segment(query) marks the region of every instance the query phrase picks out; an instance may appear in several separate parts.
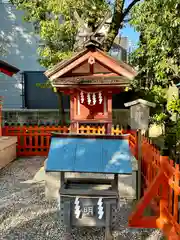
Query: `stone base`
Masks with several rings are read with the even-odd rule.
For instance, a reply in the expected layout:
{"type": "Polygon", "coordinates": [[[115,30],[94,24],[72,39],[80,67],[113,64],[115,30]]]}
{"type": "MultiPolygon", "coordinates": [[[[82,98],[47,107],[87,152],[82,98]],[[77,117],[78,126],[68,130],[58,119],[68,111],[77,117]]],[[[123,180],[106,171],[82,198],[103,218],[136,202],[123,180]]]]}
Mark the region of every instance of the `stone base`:
{"type": "Polygon", "coordinates": [[[1,137],[0,138],[0,169],[4,167],[14,160],[16,159],[16,149],[17,137],[15,136],[9,136],[5,137],[3,136],[1,137]]]}

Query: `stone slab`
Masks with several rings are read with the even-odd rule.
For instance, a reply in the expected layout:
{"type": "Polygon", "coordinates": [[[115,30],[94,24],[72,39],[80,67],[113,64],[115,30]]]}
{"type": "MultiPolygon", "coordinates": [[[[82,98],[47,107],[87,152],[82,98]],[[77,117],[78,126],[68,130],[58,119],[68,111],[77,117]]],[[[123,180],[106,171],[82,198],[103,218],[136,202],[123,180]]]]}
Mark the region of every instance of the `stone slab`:
{"type": "Polygon", "coordinates": [[[11,162],[16,159],[16,149],[17,137],[11,136],[13,137],[7,136],[9,137],[0,137],[0,169],[4,168],[7,165],[11,162]]]}

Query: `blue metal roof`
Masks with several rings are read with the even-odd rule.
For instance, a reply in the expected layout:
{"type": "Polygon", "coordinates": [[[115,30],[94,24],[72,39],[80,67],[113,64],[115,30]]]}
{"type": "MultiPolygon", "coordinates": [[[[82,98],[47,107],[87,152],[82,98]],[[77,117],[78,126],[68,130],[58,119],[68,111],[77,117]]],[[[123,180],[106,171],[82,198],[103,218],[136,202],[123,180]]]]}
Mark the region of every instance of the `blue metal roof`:
{"type": "Polygon", "coordinates": [[[179,83],[175,85],[178,87],[180,87],[180,83],[179,83]]]}
{"type": "Polygon", "coordinates": [[[132,157],[129,147],[128,139],[119,139],[93,138],[83,138],[81,135],[81,138],[75,137],[66,138],[62,137],[52,137],[50,147],[48,158],[46,165],[46,171],[56,171],[79,172],[83,172],[106,173],[119,173],[128,174],[132,173],[131,159],[132,157]]]}

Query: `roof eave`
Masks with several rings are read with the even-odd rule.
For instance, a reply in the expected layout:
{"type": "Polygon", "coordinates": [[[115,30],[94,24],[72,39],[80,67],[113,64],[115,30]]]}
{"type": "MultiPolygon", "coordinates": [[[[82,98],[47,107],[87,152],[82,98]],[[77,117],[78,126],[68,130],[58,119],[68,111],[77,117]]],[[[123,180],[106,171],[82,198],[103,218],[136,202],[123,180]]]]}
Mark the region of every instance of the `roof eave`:
{"type": "Polygon", "coordinates": [[[125,106],[126,107],[130,107],[138,104],[142,104],[147,106],[150,107],[154,107],[152,108],[156,107],[156,104],[152,102],[147,101],[143,99],[138,99],[124,104],[125,106]]]}
{"type": "Polygon", "coordinates": [[[8,63],[2,60],[0,60],[0,71],[4,73],[5,74],[10,75],[8,76],[13,76],[13,75],[18,73],[18,72],[21,70],[16,67],[12,65],[11,65],[8,63]]]}
{"type": "Polygon", "coordinates": [[[82,52],[77,53],[69,59],[64,61],[62,61],[59,63],[58,63],[54,66],[48,70],[44,72],[44,75],[51,81],[52,78],[54,74],[55,74],[59,71],[64,68],[69,64],[75,60],[80,57],[88,51],[88,49],[85,49],[81,51],[82,52]]]}

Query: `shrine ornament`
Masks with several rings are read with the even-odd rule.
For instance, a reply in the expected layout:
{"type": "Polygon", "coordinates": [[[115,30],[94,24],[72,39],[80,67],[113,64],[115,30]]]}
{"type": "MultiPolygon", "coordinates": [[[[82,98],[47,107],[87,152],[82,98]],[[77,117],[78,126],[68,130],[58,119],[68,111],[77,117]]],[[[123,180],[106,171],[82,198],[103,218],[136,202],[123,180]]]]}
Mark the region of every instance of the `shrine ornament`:
{"type": "Polygon", "coordinates": [[[95,92],[90,92],[80,91],[80,103],[83,104],[85,103],[85,99],[86,100],[88,105],[93,106],[97,104],[102,104],[103,100],[103,96],[101,91],[95,92]]]}

